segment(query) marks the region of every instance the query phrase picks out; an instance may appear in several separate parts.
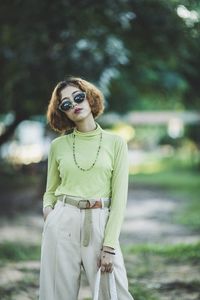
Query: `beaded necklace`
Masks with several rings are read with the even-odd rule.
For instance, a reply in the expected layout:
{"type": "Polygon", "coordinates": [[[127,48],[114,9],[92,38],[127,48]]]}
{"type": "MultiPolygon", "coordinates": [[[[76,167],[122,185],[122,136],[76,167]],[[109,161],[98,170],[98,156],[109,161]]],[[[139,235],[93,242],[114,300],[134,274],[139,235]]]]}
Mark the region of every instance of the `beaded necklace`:
{"type": "Polygon", "coordinates": [[[78,163],[75,155],[75,134],[73,134],[73,155],[74,161],[78,168],[83,171],[87,171],[91,170],[94,166],[96,162],[99,155],[100,149],[101,149],[102,139],[102,133],[101,131],[100,136],[99,144],[95,160],[94,161],[89,168],[86,169],[81,167],[78,163]]]}

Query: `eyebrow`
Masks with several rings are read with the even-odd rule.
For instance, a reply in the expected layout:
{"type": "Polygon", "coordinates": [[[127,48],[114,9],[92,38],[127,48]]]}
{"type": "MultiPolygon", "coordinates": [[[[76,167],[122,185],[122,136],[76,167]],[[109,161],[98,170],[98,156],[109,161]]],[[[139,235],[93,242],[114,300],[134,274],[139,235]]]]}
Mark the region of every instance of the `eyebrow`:
{"type": "MultiPolygon", "coordinates": [[[[69,99],[69,97],[65,97],[61,99],[61,103],[64,99],[69,99]]],[[[76,94],[74,93],[79,92],[79,90],[77,90],[71,93],[73,94],[70,95],[76,94]]]]}

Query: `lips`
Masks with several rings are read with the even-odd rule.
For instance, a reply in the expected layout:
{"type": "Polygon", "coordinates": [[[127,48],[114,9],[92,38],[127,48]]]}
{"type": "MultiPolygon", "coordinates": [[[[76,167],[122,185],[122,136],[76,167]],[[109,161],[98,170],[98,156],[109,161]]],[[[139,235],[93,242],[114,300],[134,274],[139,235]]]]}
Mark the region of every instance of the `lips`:
{"type": "Polygon", "coordinates": [[[83,109],[81,108],[76,108],[74,111],[74,113],[78,113],[83,109]]]}

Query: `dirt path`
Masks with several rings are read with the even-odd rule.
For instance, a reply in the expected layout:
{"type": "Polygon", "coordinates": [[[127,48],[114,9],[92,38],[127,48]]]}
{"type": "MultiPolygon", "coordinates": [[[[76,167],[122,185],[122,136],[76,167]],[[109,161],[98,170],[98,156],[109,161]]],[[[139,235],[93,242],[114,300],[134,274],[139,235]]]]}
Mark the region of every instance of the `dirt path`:
{"type": "Polygon", "coordinates": [[[184,202],[172,197],[164,191],[157,190],[135,189],[129,189],[127,208],[125,218],[122,228],[120,240],[124,244],[149,243],[173,244],[182,243],[192,243],[200,240],[200,236],[191,231],[185,226],[174,224],[173,217],[176,212],[182,208],[183,203],[184,202]]]}
{"type": "MultiPolygon", "coordinates": [[[[173,218],[174,214],[181,209],[184,201],[179,199],[173,198],[163,191],[155,190],[137,189],[131,190],[130,188],[125,219],[123,224],[120,239],[122,245],[150,244],[169,245],[182,243],[187,244],[195,243],[200,241],[200,236],[190,230],[186,227],[175,223],[173,218]]],[[[125,261],[130,280],[129,281],[133,286],[133,292],[136,282],[154,292],[158,299],[163,300],[200,300],[200,265],[187,262],[178,263],[168,259],[158,256],[146,255],[144,256],[132,255],[125,257],[125,261]]],[[[149,299],[148,297],[143,299],[149,299]]]]}
{"type": "MultiPolygon", "coordinates": [[[[120,237],[121,245],[156,243],[162,244],[193,243],[199,241],[200,237],[183,226],[173,223],[173,214],[182,206],[181,202],[171,198],[163,192],[156,190],[149,190],[141,189],[130,189],[125,217],[120,237]]],[[[191,284],[197,281],[200,276],[200,269],[198,265],[183,264],[177,265],[168,263],[163,259],[159,257],[150,258],[131,255],[125,257],[125,262],[129,278],[129,283],[134,286],[138,282],[148,289],[153,290],[158,294],[158,299],[165,300],[180,300],[200,299],[200,291],[191,284]],[[140,270],[140,276],[135,277],[134,269],[140,270]]],[[[38,291],[39,262],[29,262],[10,263],[0,267],[0,298],[3,300],[32,300],[37,299],[38,291]]],[[[42,216],[35,212],[24,215],[19,215],[11,220],[5,217],[1,219],[0,228],[0,242],[8,240],[15,242],[24,242],[39,245],[41,241],[41,233],[43,222],[42,216]]],[[[79,300],[91,299],[91,295],[84,272],[82,272],[81,287],[79,294],[79,300]]]]}

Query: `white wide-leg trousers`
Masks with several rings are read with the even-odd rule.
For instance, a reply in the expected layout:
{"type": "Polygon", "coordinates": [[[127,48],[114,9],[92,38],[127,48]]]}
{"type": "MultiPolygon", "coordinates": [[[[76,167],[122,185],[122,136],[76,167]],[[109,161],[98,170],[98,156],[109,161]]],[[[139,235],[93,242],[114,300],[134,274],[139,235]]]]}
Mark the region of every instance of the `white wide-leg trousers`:
{"type": "MultiPolygon", "coordinates": [[[[84,268],[91,290],[93,297],[94,293],[95,277],[98,269],[97,265],[97,261],[102,245],[105,227],[109,214],[108,207],[92,209],[92,227],[90,241],[87,247],[83,247],[83,225],[85,213],[85,209],[80,209],[76,207],[58,200],[54,208],[47,217],[43,227],[41,249],[40,275],[39,284],[39,300],[77,300],[80,286],[81,266],[84,268]]],[[[119,242],[116,250],[116,254],[114,258],[114,271],[118,300],[134,300],[128,290],[128,280],[123,258],[119,242]]],[[[100,289],[99,300],[110,300],[108,281],[108,273],[102,273],[100,285],[100,289]]]]}

